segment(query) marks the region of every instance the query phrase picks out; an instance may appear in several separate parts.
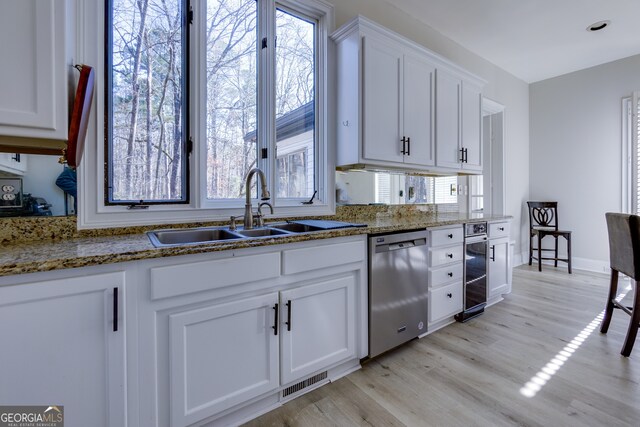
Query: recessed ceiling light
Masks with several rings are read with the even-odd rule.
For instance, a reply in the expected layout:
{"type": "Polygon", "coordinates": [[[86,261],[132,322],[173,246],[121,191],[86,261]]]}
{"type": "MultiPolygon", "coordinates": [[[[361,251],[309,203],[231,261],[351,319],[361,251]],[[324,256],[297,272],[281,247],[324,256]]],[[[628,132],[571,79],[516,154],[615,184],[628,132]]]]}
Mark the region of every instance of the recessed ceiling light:
{"type": "Polygon", "coordinates": [[[587,27],[586,30],[592,32],[598,31],[603,29],[609,25],[611,21],[607,20],[603,20],[605,21],[600,21],[592,24],[587,27]]]}

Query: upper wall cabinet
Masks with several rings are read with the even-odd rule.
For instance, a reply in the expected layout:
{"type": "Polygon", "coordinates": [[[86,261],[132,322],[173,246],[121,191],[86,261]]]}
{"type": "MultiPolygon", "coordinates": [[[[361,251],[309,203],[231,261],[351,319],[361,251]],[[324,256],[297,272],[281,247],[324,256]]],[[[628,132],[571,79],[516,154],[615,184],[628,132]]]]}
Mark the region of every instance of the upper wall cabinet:
{"type": "Polygon", "coordinates": [[[480,99],[481,88],[484,82],[430,51],[362,17],[358,17],[334,33],[332,37],[337,43],[338,82],[337,87],[337,166],[346,167],[357,165],[373,166],[378,168],[450,172],[462,170],[461,163],[453,159],[450,164],[438,164],[438,130],[440,107],[436,89],[437,76],[443,71],[459,76],[454,98],[444,100],[444,107],[451,116],[445,120],[449,125],[445,133],[451,144],[460,145],[464,143],[474,147],[468,151],[469,164],[478,165],[481,172],[481,143],[479,127],[476,141],[462,139],[467,133],[467,124],[462,122],[464,115],[471,117],[474,113],[472,108],[465,108],[462,93],[469,88],[474,88],[478,102],[474,106],[477,117],[473,123],[480,127],[481,120],[480,99]]]}
{"type": "Polygon", "coordinates": [[[66,140],[68,124],[68,79],[71,68],[67,66],[67,41],[66,34],[67,2],[63,0],[22,0],[0,2],[0,36],[4,42],[0,44],[0,56],[2,63],[0,70],[0,136],[4,141],[10,137],[33,138],[53,140],[66,140]]]}
{"type": "Polygon", "coordinates": [[[480,87],[459,77],[454,73],[444,69],[438,69],[436,79],[436,97],[437,109],[436,132],[436,166],[446,168],[459,169],[469,173],[476,172],[482,172],[482,158],[481,107],[482,99],[480,87]]]}

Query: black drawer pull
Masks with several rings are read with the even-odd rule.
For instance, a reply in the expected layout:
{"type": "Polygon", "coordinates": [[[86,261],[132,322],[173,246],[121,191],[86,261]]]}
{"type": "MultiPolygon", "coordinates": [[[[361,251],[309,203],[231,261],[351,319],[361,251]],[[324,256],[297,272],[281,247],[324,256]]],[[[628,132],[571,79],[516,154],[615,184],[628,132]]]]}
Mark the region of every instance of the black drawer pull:
{"type": "Polygon", "coordinates": [[[450,277],[453,277],[453,272],[450,272],[446,274],[450,277]]]}
{"type": "Polygon", "coordinates": [[[453,253],[449,253],[448,255],[447,253],[447,257],[452,259],[453,257],[453,253]]]}
{"type": "Polygon", "coordinates": [[[278,304],[277,302],[274,306],[275,307],[272,307],[275,312],[275,317],[274,326],[272,326],[272,328],[274,331],[274,335],[278,335],[278,319],[279,315],[278,304]]]}
{"type": "Polygon", "coordinates": [[[118,288],[114,286],[113,291],[113,331],[116,332],[118,331],[118,316],[119,312],[118,303],[118,288]]]}
{"type": "Polygon", "coordinates": [[[452,298],[452,293],[447,293],[447,297],[452,298]]]}
{"type": "Polygon", "coordinates": [[[499,227],[498,229],[499,231],[503,231],[506,229],[503,227],[499,227]]]}
{"type": "Polygon", "coordinates": [[[448,238],[452,239],[453,238],[453,234],[448,234],[448,238]]]}

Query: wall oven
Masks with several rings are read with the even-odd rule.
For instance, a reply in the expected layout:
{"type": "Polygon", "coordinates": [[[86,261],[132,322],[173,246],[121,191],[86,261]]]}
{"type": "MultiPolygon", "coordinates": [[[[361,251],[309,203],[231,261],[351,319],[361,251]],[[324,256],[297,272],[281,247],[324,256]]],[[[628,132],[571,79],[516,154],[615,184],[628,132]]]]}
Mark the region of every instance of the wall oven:
{"type": "Polygon", "coordinates": [[[486,305],[487,297],[487,281],[488,249],[487,222],[478,222],[464,224],[465,235],[464,244],[464,311],[455,316],[456,321],[463,322],[479,315],[483,312],[486,305]]]}

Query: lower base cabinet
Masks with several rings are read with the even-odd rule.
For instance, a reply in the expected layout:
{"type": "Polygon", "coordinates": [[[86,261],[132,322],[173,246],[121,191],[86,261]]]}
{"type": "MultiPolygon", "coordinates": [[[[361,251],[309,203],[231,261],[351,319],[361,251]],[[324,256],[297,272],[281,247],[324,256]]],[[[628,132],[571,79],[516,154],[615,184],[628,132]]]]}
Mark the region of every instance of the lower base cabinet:
{"type": "Polygon", "coordinates": [[[101,426],[120,427],[126,425],[125,412],[127,395],[125,391],[124,298],[124,272],[112,273],[17,284],[6,283],[13,278],[0,278],[0,385],[0,404],[24,406],[29,405],[63,406],[64,424],[70,426],[101,426]]]}
{"type": "Polygon", "coordinates": [[[511,292],[510,279],[510,270],[511,266],[509,258],[510,251],[509,244],[509,237],[492,239],[489,242],[489,254],[488,277],[488,300],[499,298],[504,294],[511,292]]]}
{"type": "Polygon", "coordinates": [[[194,425],[226,425],[250,418],[255,412],[251,405],[274,407],[290,393],[295,397],[303,382],[311,385],[317,378],[330,379],[332,370],[344,366],[359,367],[359,359],[367,354],[366,341],[366,305],[366,282],[366,241],[364,235],[356,238],[343,238],[342,243],[298,244],[267,248],[260,253],[245,251],[215,254],[209,257],[182,257],[173,265],[167,265],[166,260],[151,262],[142,275],[150,278],[148,285],[139,288],[140,359],[150,361],[150,366],[141,367],[139,380],[141,404],[141,425],[182,427],[194,425]],[[231,269],[229,274],[223,273],[230,263],[236,265],[251,263],[251,274],[231,269]],[[327,251],[336,257],[328,264],[327,251]],[[174,277],[183,277],[176,283],[174,277]]]}

